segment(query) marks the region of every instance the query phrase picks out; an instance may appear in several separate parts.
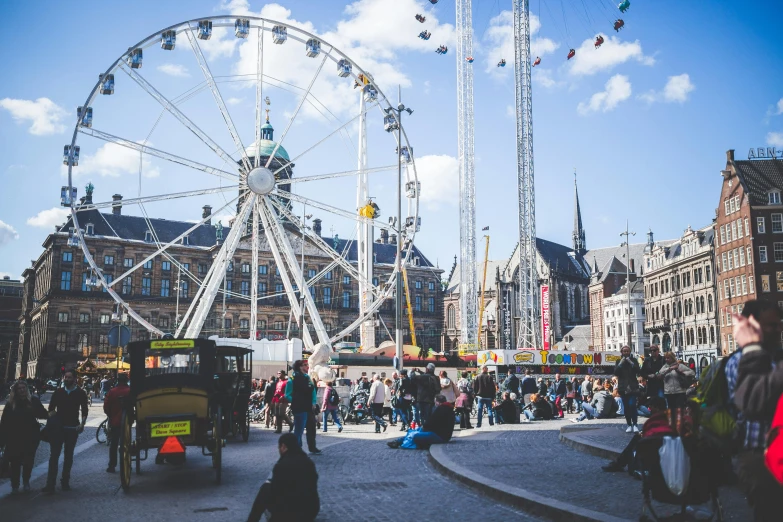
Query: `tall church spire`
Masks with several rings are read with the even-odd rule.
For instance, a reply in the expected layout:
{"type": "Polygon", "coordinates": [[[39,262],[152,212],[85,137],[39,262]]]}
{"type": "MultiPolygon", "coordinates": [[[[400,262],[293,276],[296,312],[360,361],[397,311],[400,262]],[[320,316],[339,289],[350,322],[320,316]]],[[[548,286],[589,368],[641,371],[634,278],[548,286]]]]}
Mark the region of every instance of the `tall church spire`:
{"type": "Polygon", "coordinates": [[[575,202],[574,217],[574,228],[572,236],[573,242],[573,250],[580,254],[583,255],[587,252],[586,244],[585,233],[582,223],[578,193],[576,175],[576,168],[574,171],[575,202]]]}

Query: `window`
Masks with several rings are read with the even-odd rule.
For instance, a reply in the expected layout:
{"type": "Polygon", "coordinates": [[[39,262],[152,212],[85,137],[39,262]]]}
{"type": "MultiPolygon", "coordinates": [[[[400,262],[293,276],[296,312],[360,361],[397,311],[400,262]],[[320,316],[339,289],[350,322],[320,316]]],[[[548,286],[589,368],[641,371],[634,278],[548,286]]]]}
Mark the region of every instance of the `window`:
{"type": "Polygon", "coordinates": [[[279,303],[283,302],[283,285],[281,284],[276,284],[275,287],[275,291],[276,295],[275,297],[275,301],[279,303]]]}
{"type": "Polygon", "coordinates": [[[415,296],[414,306],[414,310],[418,312],[422,311],[421,310],[422,302],[422,298],[419,294],[415,296]]]}
{"type": "Polygon", "coordinates": [[[123,267],[128,268],[132,268],[134,264],[134,258],[124,258],[123,261],[123,267]]]}
{"type": "Polygon", "coordinates": [[[122,283],[121,292],[123,295],[128,295],[132,293],[132,278],[131,276],[127,276],[123,281],[122,283]]]}
{"type": "Polygon", "coordinates": [[[207,265],[205,264],[200,263],[199,265],[198,263],[198,271],[199,275],[201,275],[206,274],[207,270],[207,265]]]}
{"type": "Polygon", "coordinates": [[[259,265],[258,270],[259,275],[267,275],[268,273],[268,266],[266,265],[259,265]]]}
{"type": "Polygon", "coordinates": [[[351,300],[351,293],[347,291],[344,291],[343,294],[342,307],[345,308],[350,308],[351,300]]]}
{"type": "Polygon", "coordinates": [[[283,322],[281,321],[275,321],[273,325],[273,329],[276,330],[283,330],[283,322]]]}
{"type": "Polygon", "coordinates": [[[379,278],[377,277],[373,277],[372,280],[372,285],[374,286],[378,286],[379,284],[379,278]]]}
{"type": "Polygon", "coordinates": [[[169,318],[167,317],[160,317],[158,321],[158,326],[161,327],[167,328],[169,325],[169,318]]]}
{"type": "Polygon", "coordinates": [[[447,328],[450,329],[454,329],[456,321],[455,320],[456,315],[455,306],[453,305],[449,305],[447,313],[447,328]]]}
{"type": "Polygon", "coordinates": [[[739,266],[745,266],[745,250],[744,248],[740,248],[738,249],[739,253],[739,266]]]}
{"type": "Polygon", "coordinates": [[[90,223],[89,223],[87,224],[86,225],[86,234],[89,235],[94,235],[94,225],[90,223]]]}
{"type": "Polygon", "coordinates": [[[258,288],[257,292],[259,296],[263,296],[266,295],[267,289],[267,284],[263,282],[259,282],[258,284],[258,288]]]}
{"type": "Polygon", "coordinates": [[[58,315],[58,322],[62,323],[66,323],[68,322],[69,314],[66,312],[59,312],[58,315]]]}
{"type": "MultiPolygon", "coordinates": [[[[106,281],[107,285],[110,285],[113,281],[113,275],[109,274],[104,274],[104,278],[106,281]]],[[[102,289],[102,290],[105,294],[107,292],[107,288],[105,285],[102,289]]]]}
{"type": "Polygon", "coordinates": [[[727,299],[728,299],[734,296],[730,294],[729,287],[729,279],[726,279],[722,282],[724,283],[723,288],[724,286],[724,294],[727,299]]]}
{"type": "Polygon", "coordinates": [[[436,312],[435,311],[435,300],[433,297],[429,297],[428,300],[427,308],[427,312],[432,313],[436,312]]]}
{"type": "Polygon", "coordinates": [[[169,297],[170,295],[170,287],[171,281],[168,279],[163,279],[165,280],[161,280],[161,291],[160,296],[163,297],[169,297]]]}
{"type": "Polygon", "coordinates": [[[182,263],[182,269],[187,272],[191,271],[190,270],[190,263],[182,263]]]}
{"type": "Polygon", "coordinates": [[[61,332],[56,334],[56,351],[66,351],[67,345],[68,336],[67,332],[61,332]]]}
{"type": "Polygon", "coordinates": [[[171,262],[169,261],[162,261],[161,265],[161,269],[164,271],[170,271],[171,269],[171,262]]]}
{"type": "Polygon", "coordinates": [[[275,276],[280,276],[279,268],[276,265],[275,270],[275,276]]]}
{"type": "Polygon", "coordinates": [[[151,259],[149,260],[143,264],[143,269],[150,270],[153,268],[153,260],[151,259]]]}
{"type": "Polygon", "coordinates": [[[90,314],[88,313],[80,313],[79,318],[79,323],[89,323],[90,321],[90,314]]]}
{"type": "Polygon", "coordinates": [[[234,270],[234,265],[233,261],[229,261],[227,265],[226,271],[229,272],[233,272],[234,270]]]}
{"type": "Polygon", "coordinates": [[[726,241],[726,236],[725,225],[721,225],[719,231],[720,229],[720,244],[724,244],[728,241],[726,241]]]}
{"type": "Polygon", "coordinates": [[[186,245],[186,246],[190,244],[189,241],[189,236],[187,235],[182,238],[182,245],[186,245]]]}
{"type": "Polygon", "coordinates": [[[763,217],[757,217],[757,232],[761,234],[761,233],[765,233],[765,218],[763,217]]]}
{"type": "Polygon", "coordinates": [[[422,289],[422,282],[420,280],[416,280],[418,281],[415,281],[415,289],[422,289]]]}
{"type": "Polygon", "coordinates": [[[311,268],[307,270],[308,278],[314,278],[316,274],[316,270],[311,268]]]}
{"type": "Polygon", "coordinates": [[[729,215],[730,214],[730,210],[729,201],[727,198],[725,201],[724,199],[724,209],[725,215],[729,215]]]}
{"type": "Polygon", "coordinates": [[[435,288],[435,283],[431,281],[429,282],[428,283],[428,290],[433,291],[435,288]]]}
{"type": "Polygon", "coordinates": [[[749,228],[749,219],[746,217],[744,220],[745,237],[750,235],[749,228]]]}
{"type": "Polygon", "coordinates": [[[240,329],[243,330],[248,330],[249,328],[249,320],[247,319],[240,319],[240,329]]]}
{"type": "Polygon", "coordinates": [[[99,319],[100,324],[109,324],[110,322],[111,315],[107,313],[101,313],[99,319]]]}
{"type": "Polygon", "coordinates": [[[728,270],[732,270],[734,267],[734,262],[733,264],[734,257],[732,251],[727,252],[728,259],[728,263],[726,267],[724,267],[728,270]]]}
{"type": "Polygon", "coordinates": [[[73,260],[73,253],[70,251],[64,251],[62,254],[62,261],[65,262],[72,262],[73,260]]]}
{"type": "Polygon", "coordinates": [[[761,278],[761,291],[764,293],[768,293],[771,291],[770,282],[770,276],[768,275],[762,275],[761,278]]]}
{"type": "Polygon", "coordinates": [[[225,282],[225,289],[227,292],[231,292],[233,289],[233,282],[231,279],[227,279],[225,282]]]}
{"type": "Polygon", "coordinates": [[[734,268],[738,268],[740,266],[739,263],[739,252],[743,249],[739,248],[733,250],[733,264],[734,268]]]}
{"type": "Polygon", "coordinates": [[[109,266],[113,266],[114,264],[114,256],[112,255],[105,255],[104,258],[104,265],[109,266]]]}
{"type": "Polygon", "coordinates": [[[732,221],[730,225],[731,237],[730,239],[733,241],[737,239],[736,221],[732,221]]]}
{"type": "Polygon", "coordinates": [[[185,280],[186,281],[181,281],[180,286],[180,297],[186,299],[189,297],[189,282],[185,280]]]}
{"type": "Polygon", "coordinates": [[[151,231],[147,230],[146,232],[145,230],[145,237],[144,241],[148,243],[154,242],[153,241],[153,236],[151,231]]]}
{"type": "Polygon", "coordinates": [[[783,262],[783,243],[779,243],[777,242],[773,244],[774,252],[774,256],[775,262],[783,262]]]}
{"type": "Polygon", "coordinates": [[[754,277],[751,275],[749,275],[748,278],[748,283],[749,293],[755,293],[754,277]]]}
{"type": "Polygon", "coordinates": [[[770,205],[780,205],[781,203],[781,199],[780,192],[778,191],[770,191],[768,194],[768,201],[770,205]]]}
{"type": "Polygon", "coordinates": [[[258,323],[258,330],[266,330],[266,324],[267,326],[266,320],[259,320],[258,323]]]}
{"type": "MultiPolygon", "coordinates": [[[[747,279],[745,274],[744,273],[741,277],[742,296],[743,295],[747,295],[747,279]]],[[[710,299],[710,303],[711,305],[711,301],[710,299]]]]}
{"type": "MultiPolygon", "coordinates": [[[[707,299],[708,307],[708,312],[712,312],[713,310],[713,299],[712,295],[708,295],[708,301],[707,299]]],[[[744,287],[745,277],[745,276],[743,276],[743,285],[744,287]]]]}
{"type": "Polygon", "coordinates": [[[741,218],[737,220],[737,237],[742,239],[743,235],[742,220],[741,218]]]}
{"type": "Polygon", "coordinates": [[[728,280],[730,284],[729,285],[730,293],[729,295],[733,297],[736,296],[735,279],[733,278],[729,278],[728,280]]]}
{"type": "Polygon", "coordinates": [[[240,286],[240,291],[241,295],[245,296],[249,296],[250,294],[250,282],[248,281],[241,281],[240,286]]]}
{"type": "Polygon", "coordinates": [[[232,326],[232,319],[230,318],[224,318],[224,328],[230,330],[232,326]]]}
{"type": "Polygon", "coordinates": [[[152,279],[147,277],[143,277],[142,279],[142,283],[141,294],[145,296],[150,296],[151,294],[151,283],[152,279]]]}
{"type": "Polygon", "coordinates": [[[79,334],[78,335],[78,339],[77,350],[80,352],[88,348],[89,342],[89,334],[85,333],[81,333],[79,334]]]}
{"type": "Polygon", "coordinates": [[[779,292],[783,292],[783,271],[777,271],[776,274],[776,281],[777,291],[779,292]]]}
{"type": "Polygon", "coordinates": [[[771,215],[771,225],[773,233],[779,233],[783,232],[783,214],[777,213],[771,215]]]}
{"type": "Polygon", "coordinates": [[[330,271],[326,272],[323,279],[331,281],[333,277],[333,273],[330,269],[330,271]]]}
{"type": "Polygon", "coordinates": [[[765,246],[759,246],[759,262],[762,263],[766,263],[768,262],[767,255],[767,247],[765,246]]]}
{"type": "Polygon", "coordinates": [[[245,274],[249,274],[250,272],[250,264],[246,263],[243,263],[241,266],[241,273],[245,274]]]}
{"type": "Polygon", "coordinates": [[[71,290],[71,271],[61,271],[61,277],[60,290],[71,290]]]}
{"type": "Polygon", "coordinates": [[[326,288],[323,288],[323,304],[326,305],[331,305],[331,297],[332,299],[331,293],[332,289],[328,287],[324,287],[326,288]]]}

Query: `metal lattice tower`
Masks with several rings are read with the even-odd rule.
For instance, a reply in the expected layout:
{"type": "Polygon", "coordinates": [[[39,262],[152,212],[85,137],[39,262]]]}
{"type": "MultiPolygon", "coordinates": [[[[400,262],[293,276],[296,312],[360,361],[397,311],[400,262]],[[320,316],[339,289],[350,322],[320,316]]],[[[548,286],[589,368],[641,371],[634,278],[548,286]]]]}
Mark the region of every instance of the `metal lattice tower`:
{"type": "Polygon", "coordinates": [[[530,21],[529,0],[514,0],[515,77],[516,111],[517,125],[518,196],[519,206],[519,329],[516,342],[518,348],[541,347],[541,331],[539,316],[538,286],[536,264],[535,199],[533,149],[533,131],[530,40],[530,21]]]}
{"type": "Polygon", "coordinates": [[[477,350],[478,334],[478,295],[476,265],[476,232],[474,152],[473,76],[473,66],[467,60],[473,53],[472,11],[471,0],[456,0],[457,48],[456,52],[457,68],[459,179],[460,199],[460,307],[461,343],[470,349],[477,350]]]}

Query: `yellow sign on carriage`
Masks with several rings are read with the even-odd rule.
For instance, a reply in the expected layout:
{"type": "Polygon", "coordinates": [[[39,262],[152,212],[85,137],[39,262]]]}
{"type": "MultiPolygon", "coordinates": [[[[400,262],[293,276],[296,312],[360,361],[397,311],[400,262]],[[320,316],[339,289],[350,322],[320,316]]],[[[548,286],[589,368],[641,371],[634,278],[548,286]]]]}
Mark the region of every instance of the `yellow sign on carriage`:
{"type": "Polygon", "coordinates": [[[151,349],[174,349],[193,348],[195,344],[194,340],[190,339],[181,339],[177,340],[163,340],[151,341],[150,346],[151,349]]]}
{"type": "Polygon", "coordinates": [[[191,431],[191,423],[188,419],[184,421],[177,421],[154,423],[150,423],[150,437],[158,437],[179,436],[190,435],[191,431]]]}

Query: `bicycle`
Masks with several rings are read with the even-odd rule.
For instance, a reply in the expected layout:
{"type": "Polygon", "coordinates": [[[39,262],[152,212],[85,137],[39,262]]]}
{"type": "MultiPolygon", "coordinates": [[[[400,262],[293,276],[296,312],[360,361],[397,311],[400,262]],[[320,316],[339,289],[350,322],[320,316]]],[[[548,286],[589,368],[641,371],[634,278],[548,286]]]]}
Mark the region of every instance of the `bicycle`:
{"type": "Polygon", "coordinates": [[[110,440],[111,434],[111,428],[108,422],[109,421],[108,416],[99,426],[96,432],[96,441],[101,444],[106,444],[110,440]]]}

